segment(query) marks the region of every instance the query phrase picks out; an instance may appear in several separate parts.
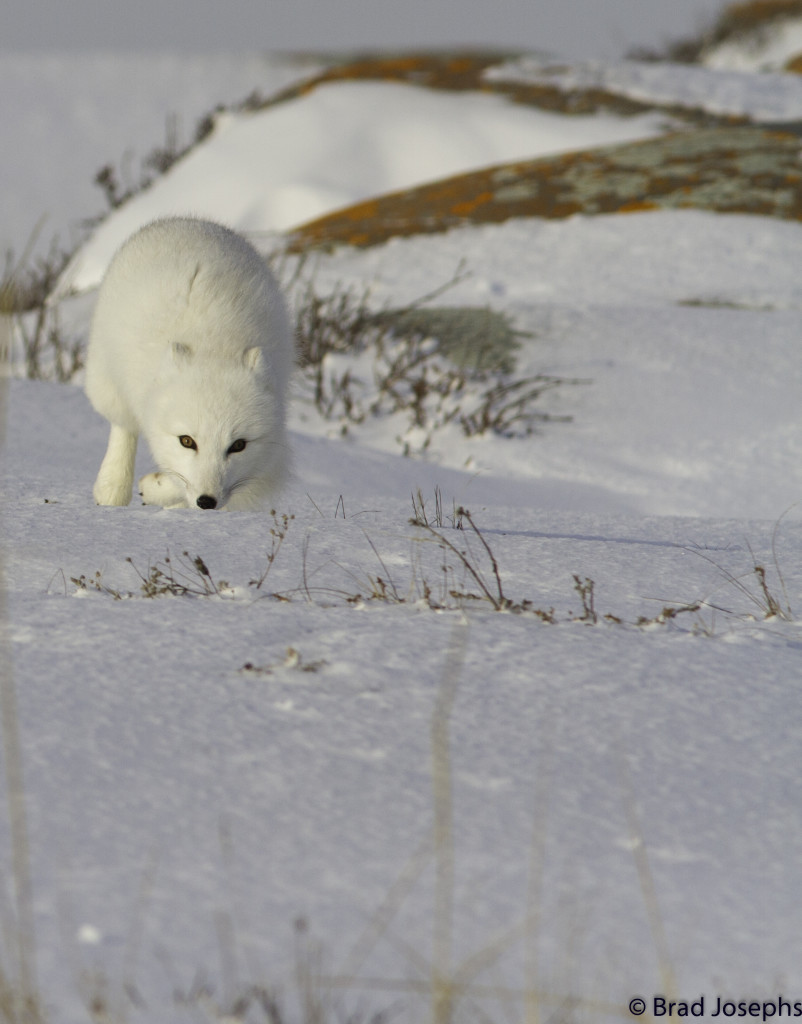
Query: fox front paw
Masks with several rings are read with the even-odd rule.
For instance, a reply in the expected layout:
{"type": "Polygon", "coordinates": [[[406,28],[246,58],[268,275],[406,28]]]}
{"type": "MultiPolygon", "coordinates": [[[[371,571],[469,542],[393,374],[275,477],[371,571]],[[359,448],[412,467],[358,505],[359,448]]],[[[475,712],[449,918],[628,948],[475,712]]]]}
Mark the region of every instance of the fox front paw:
{"type": "Polygon", "coordinates": [[[156,505],[167,508],[187,506],[183,489],[170,474],[162,472],[155,472],[143,476],[139,481],[139,493],[144,503],[148,505],[156,505]]]}
{"type": "Polygon", "coordinates": [[[103,478],[101,474],[97,479],[93,488],[93,496],[96,504],[102,506],[125,506],[129,504],[132,494],[131,482],[103,478]]]}

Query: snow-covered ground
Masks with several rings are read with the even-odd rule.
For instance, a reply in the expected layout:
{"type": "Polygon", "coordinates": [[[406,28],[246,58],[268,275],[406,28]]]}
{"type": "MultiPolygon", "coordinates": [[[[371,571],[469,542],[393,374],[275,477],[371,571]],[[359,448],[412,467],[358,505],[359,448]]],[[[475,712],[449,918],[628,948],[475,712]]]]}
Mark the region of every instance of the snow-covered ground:
{"type": "MultiPolygon", "coordinates": [[[[384,1008],[404,1022],[427,1018],[438,976],[454,983],[455,1020],[627,1020],[636,996],[656,1018],[655,995],[705,1003],[705,1018],[723,1001],[802,1002],[802,937],[795,912],[802,890],[801,700],[802,522],[794,505],[802,493],[800,224],[680,211],[554,221],[518,221],[318,256],[307,268],[319,290],[369,287],[375,306],[407,304],[450,280],[462,260],[467,276],[437,301],[494,308],[525,332],[516,372],[585,379],[540,399],[554,419],[522,439],[435,432],[426,458],[402,456],[403,415],[350,428],[320,419],[299,380],[292,418],[296,478],[270,514],[95,508],[90,491],[107,431],[78,387],[6,378],[0,526],[7,612],[0,630],[0,665],[17,690],[29,821],[39,987],[54,1021],[85,1021],[93,998],[127,1021],[270,1019],[256,998],[247,1013],[233,1004],[252,985],[269,987],[290,1019],[322,1019],[298,1007],[298,963],[327,977],[299,985],[324,1000],[324,1021],[384,1008]],[[194,592],[144,597],[139,576],[169,569],[194,592]],[[420,489],[433,522],[437,487],[443,497],[443,528],[411,526],[412,494],[420,489]],[[480,533],[450,528],[455,505],[467,506],[480,533]],[[481,585],[501,604],[499,586],[516,610],[494,611],[481,585]]],[[[428,109],[432,133],[467,139],[489,100],[434,96],[428,109]]],[[[355,142],[383,138],[385,168],[410,159],[384,127],[387,107],[353,87],[361,116],[348,127],[355,142]]],[[[263,170],[239,164],[233,186],[242,210],[263,210],[263,170]]],[[[548,146],[577,147],[576,121],[552,119],[548,146]]],[[[510,149],[530,147],[536,119],[516,110],[510,149]]],[[[86,332],[91,295],[64,304],[70,331],[86,332]]],[[[159,185],[136,201],[138,218],[162,212],[159,185]]],[[[3,964],[13,965],[13,916],[4,908],[3,964]]],[[[298,138],[308,138],[312,104],[297,103],[298,138]]],[[[243,214],[239,225],[258,240],[265,224],[243,214]]],[[[3,818],[0,843],[10,865],[10,832],[3,818]]],[[[222,204],[228,174],[216,172],[222,204]]],[[[586,141],[605,138],[597,122],[586,141]]]]}

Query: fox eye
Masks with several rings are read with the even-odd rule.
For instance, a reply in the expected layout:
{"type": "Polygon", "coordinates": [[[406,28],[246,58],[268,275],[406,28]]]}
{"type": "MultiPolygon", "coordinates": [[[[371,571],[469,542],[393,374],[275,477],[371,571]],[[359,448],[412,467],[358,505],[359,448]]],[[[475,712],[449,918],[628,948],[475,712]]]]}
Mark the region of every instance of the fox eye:
{"type": "Polygon", "coordinates": [[[241,438],[234,441],[230,446],[227,451],[227,455],[243,451],[245,449],[247,442],[245,439],[241,438]]]}
{"type": "Polygon", "coordinates": [[[182,446],[189,449],[197,450],[197,445],[195,441],[191,436],[187,435],[180,435],[179,440],[182,446]]]}

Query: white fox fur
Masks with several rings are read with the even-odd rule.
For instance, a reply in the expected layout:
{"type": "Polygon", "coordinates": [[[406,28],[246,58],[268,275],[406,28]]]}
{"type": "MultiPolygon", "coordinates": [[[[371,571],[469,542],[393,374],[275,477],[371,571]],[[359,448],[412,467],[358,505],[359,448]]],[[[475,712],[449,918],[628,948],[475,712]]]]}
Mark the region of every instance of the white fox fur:
{"type": "Polygon", "coordinates": [[[285,425],[286,395],[295,357],[286,307],[274,278],[255,249],[236,233],[211,222],[188,218],[170,218],[152,222],[128,239],[113,258],[100,288],[87,351],[85,391],[95,409],[111,423],[108,447],[92,491],[99,505],[127,505],[131,499],[138,435],[143,434],[161,471],[143,476],[138,486],[145,503],[173,507],[245,509],[255,507],[282,485],[288,473],[289,453],[285,425]]]}

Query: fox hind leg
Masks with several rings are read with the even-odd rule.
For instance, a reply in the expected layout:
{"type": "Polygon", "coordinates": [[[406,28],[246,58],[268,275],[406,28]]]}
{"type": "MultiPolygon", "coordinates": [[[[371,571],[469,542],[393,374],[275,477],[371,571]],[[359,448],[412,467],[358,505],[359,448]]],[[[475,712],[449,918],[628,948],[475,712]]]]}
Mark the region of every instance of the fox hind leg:
{"type": "Polygon", "coordinates": [[[132,433],[117,425],[111,424],[108,446],[93,488],[93,495],[97,505],[112,506],[123,506],[129,504],[132,494],[135,458],[137,446],[137,435],[132,433]]]}

